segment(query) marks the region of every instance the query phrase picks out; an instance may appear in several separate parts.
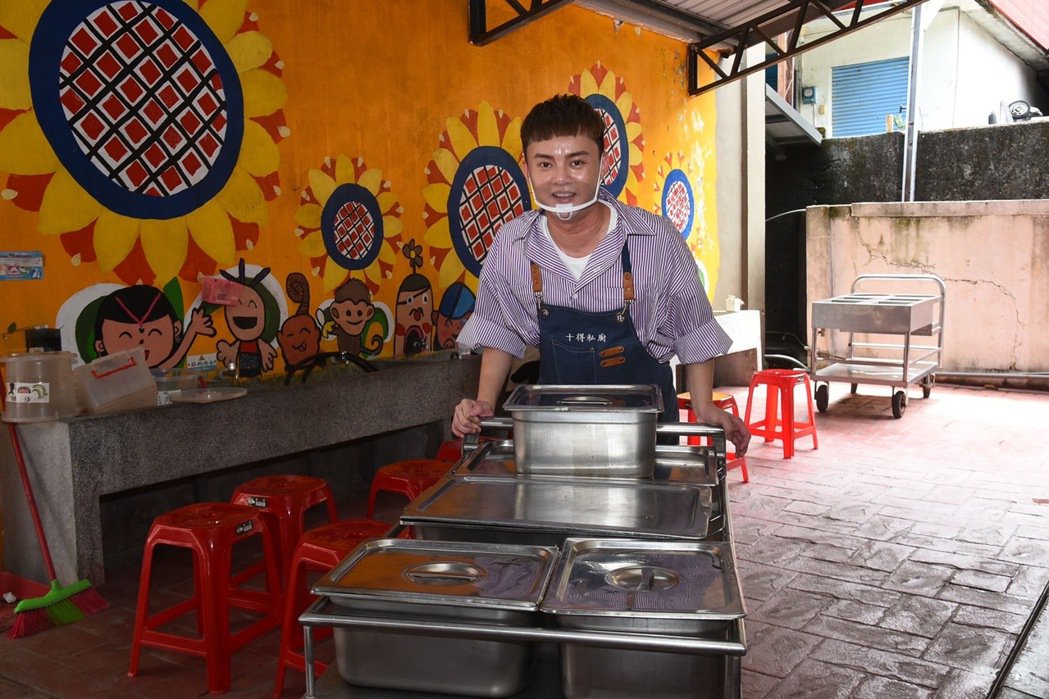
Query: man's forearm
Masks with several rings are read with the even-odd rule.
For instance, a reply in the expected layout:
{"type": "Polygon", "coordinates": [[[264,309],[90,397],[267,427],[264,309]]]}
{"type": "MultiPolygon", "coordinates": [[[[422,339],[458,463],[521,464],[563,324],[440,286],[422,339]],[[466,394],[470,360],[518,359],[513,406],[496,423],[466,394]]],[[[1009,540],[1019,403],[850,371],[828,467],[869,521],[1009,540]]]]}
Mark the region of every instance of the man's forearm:
{"type": "Polygon", "coordinates": [[[514,359],[513,355],[501,350],[492,348],[483,348],[477,396],[477,401],[486,401],[495,407],[501,395],[514,359]]]}

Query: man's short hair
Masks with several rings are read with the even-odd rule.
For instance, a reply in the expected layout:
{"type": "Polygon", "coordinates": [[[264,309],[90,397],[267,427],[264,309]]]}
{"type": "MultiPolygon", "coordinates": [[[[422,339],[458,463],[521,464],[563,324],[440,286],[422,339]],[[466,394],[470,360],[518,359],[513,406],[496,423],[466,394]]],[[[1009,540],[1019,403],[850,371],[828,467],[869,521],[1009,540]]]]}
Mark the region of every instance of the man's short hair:
{"type": "Polygon", "coordinates": [[[560,94],[534,106],[525,118],[521,127],[522,146],[526,151],[531,143],[548,140],[557,137],[582,135],[596,141],[599,154],[603,153],[604,139],[604,121],[600,114],[581,97],[570,94],[560,94]]]}

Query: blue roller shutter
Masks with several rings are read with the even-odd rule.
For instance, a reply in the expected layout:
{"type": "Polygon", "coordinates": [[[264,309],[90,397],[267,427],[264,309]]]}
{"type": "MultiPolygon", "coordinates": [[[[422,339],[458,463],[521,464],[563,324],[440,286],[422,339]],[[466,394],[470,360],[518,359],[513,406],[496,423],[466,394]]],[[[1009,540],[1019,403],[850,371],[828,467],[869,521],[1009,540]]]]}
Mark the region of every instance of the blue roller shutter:
{"type": "Polygon", "coordinates": [[[834,137],[858,136],[882,133],[886,131],[886,115],[905,115],[899,109],[907,104],[909,57],[832,67],[832,128],[834,137]]]}

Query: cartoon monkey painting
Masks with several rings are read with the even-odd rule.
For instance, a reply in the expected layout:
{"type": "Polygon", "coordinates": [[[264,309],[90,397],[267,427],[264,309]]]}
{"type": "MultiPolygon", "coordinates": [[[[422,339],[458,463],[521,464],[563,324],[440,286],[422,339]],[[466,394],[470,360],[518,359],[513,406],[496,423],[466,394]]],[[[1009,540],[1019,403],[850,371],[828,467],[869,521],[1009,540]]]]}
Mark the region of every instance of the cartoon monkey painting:
{"type": "Polygon", "coordinates": [[[333,322],[339,350],[356,355],[360,354],[362,347],[362,335],[368,321],[375,315],[370,292],[364,282],[356,278],[351,277],[335,289],[334,298],[328,309],[328,314],[333,322]]]}
{"type": "Polygon", "coordinates": [[[277,339],[287,370],[291,370],[317,355],[320,349],[320,329],[309,312],[310,292],[307,278],[299,272],[291,272],[286,279],[285,286],[289,300],[299,304],[297,311],[286,320],[278,332],[277,339]]]}

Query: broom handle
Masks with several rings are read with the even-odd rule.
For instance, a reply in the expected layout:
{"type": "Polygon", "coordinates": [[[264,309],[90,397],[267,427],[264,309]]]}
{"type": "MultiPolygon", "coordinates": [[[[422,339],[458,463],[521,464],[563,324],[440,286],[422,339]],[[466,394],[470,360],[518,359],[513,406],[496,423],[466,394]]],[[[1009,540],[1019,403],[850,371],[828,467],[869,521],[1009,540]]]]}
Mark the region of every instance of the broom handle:
{"type": "Polygon", "coordinates": [[[49,581],[57,580],[57,576],[46,539],[39,512],[37,507],[24,457],[15,424],[7,422],[16,461],[19,471],[24,491],[36,531],[49,581]]]}

